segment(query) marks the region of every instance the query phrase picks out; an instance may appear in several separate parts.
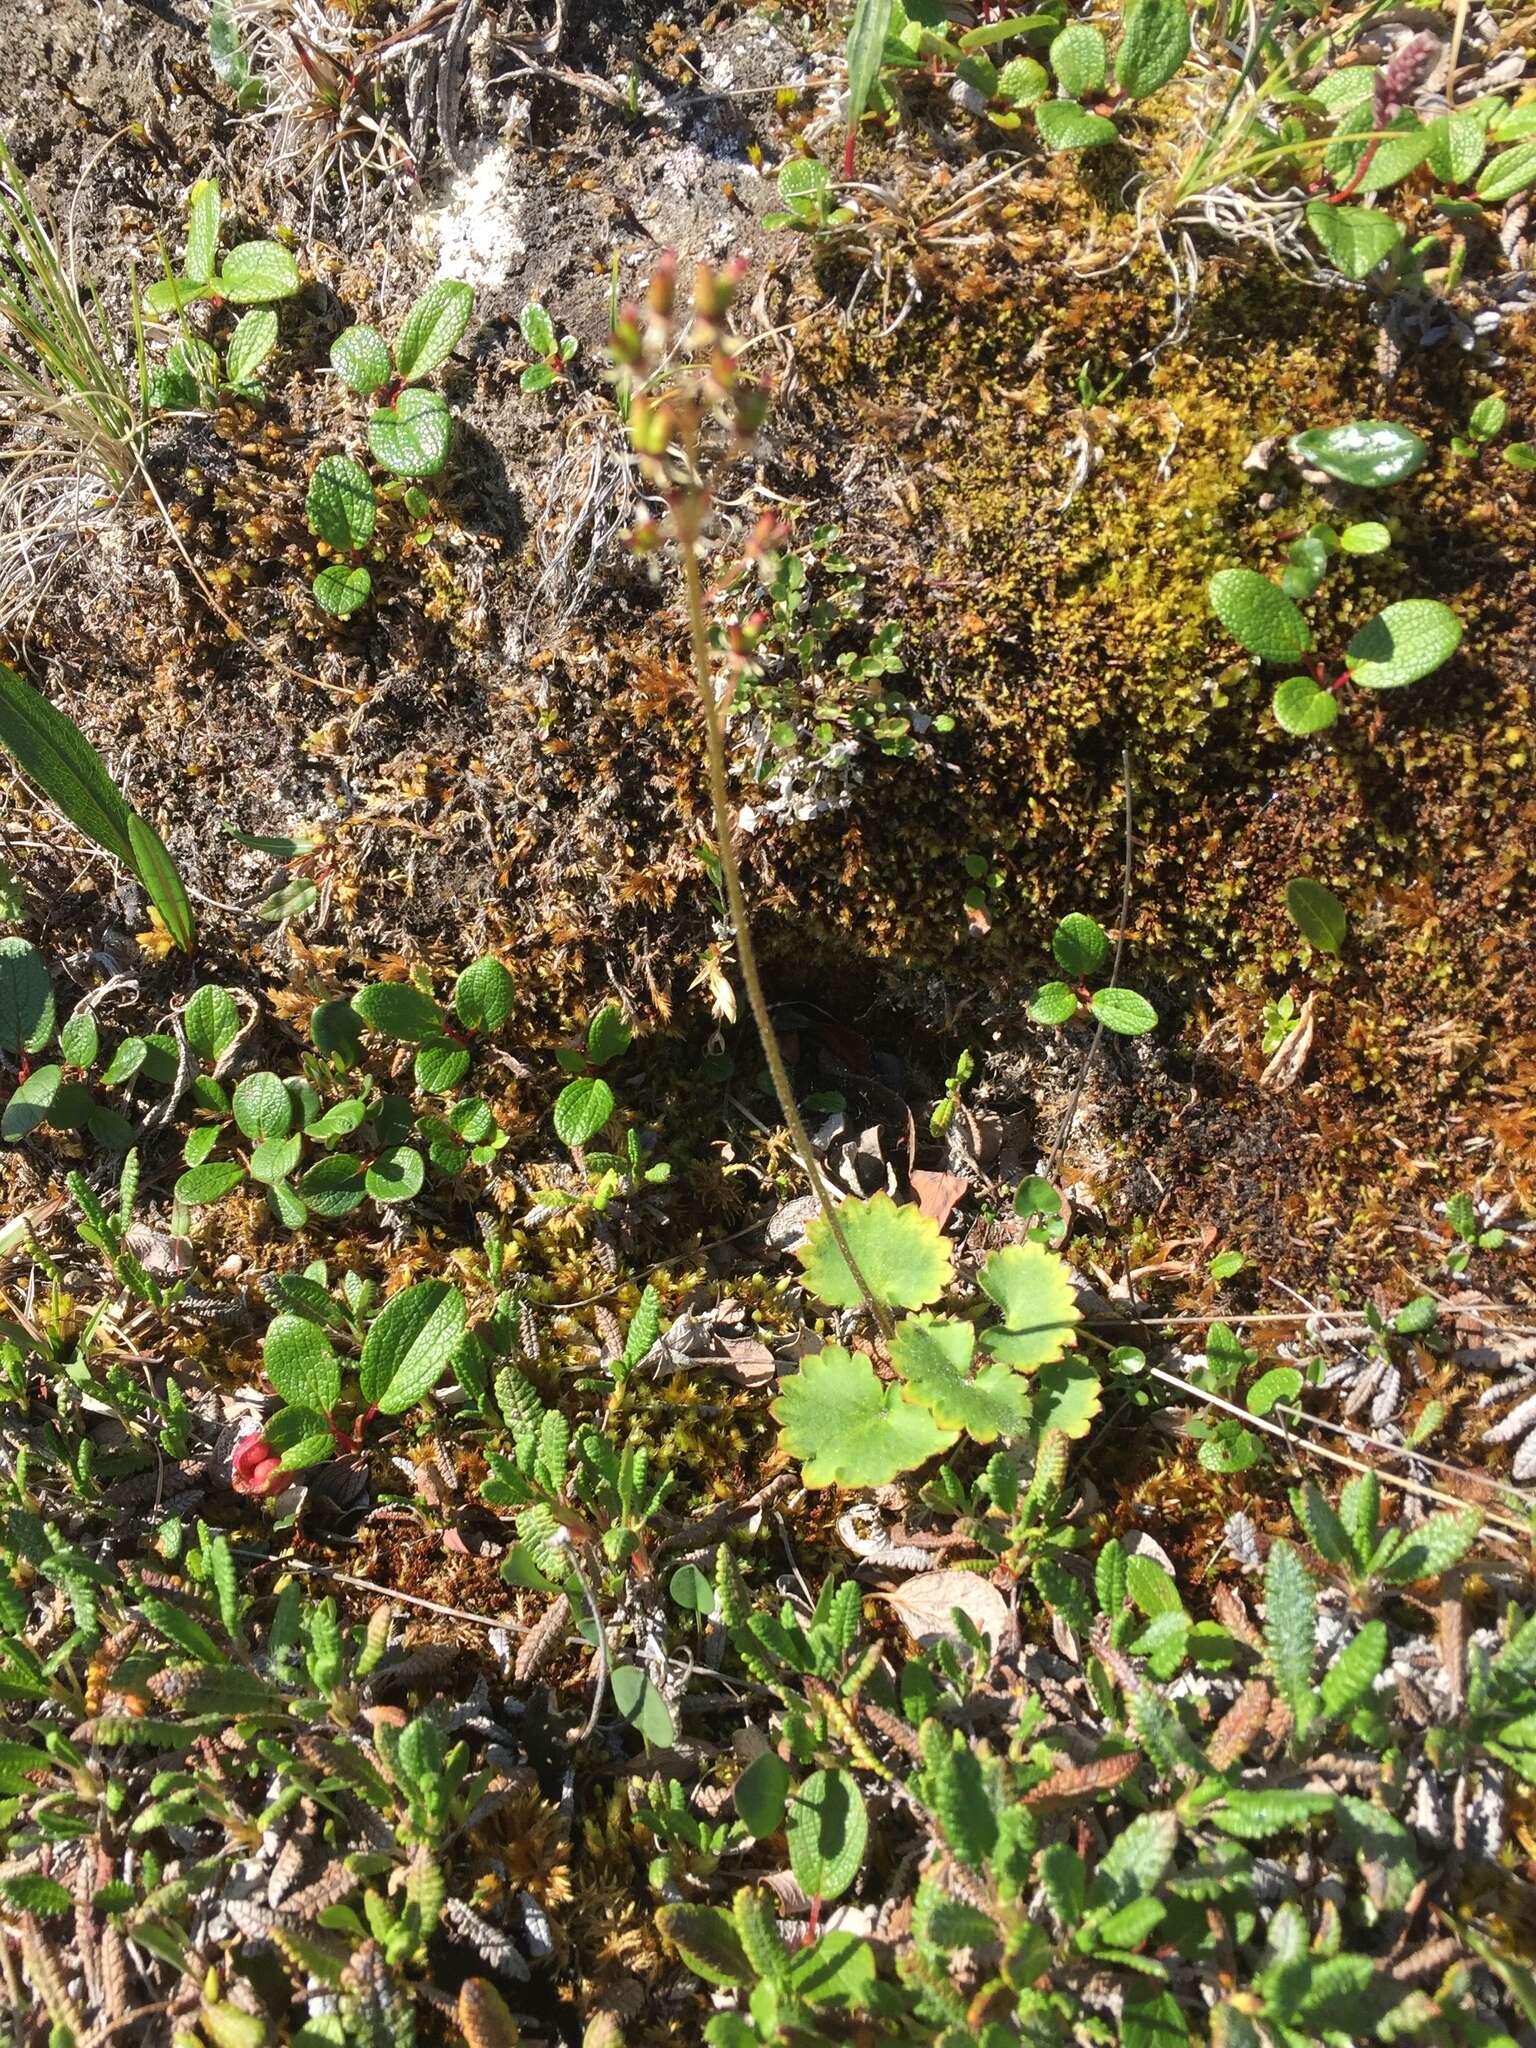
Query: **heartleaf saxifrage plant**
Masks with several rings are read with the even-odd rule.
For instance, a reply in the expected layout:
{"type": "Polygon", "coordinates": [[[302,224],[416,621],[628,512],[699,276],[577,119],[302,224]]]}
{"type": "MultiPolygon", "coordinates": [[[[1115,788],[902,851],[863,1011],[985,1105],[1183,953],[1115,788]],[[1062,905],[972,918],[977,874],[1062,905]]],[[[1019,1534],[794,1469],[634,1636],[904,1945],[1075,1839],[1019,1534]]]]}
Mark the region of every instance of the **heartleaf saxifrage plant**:
{"type": "Polygon", "coordinates": [[[241,243],[228,250],[220,268],[218,250],[222,204],[218,182],[202,178],[191,189],[183,268],[179,275],[169,271],[144,293],[144,310],[154,318],[177,317],[199,301],[252,308],[240,318],[225,346],[222,365],[218,347],[210,340],[183,330],[150,386],[150,400],[157,408],[185,411],[211,402],[224,390],[252,404],[262,404],[265,394],[257,374],[277,346],[279,321],[272,305],[295,295],[301,286],[298,268],[290,252],[269,240],[241,243]]]}
{"type": "MultiPolygon", "coordinates": [[[[1062,1260],[1038,1242],[1007,1246],[990,1257],[978,1276],[983,1304],[958,1313],[933,1313],[955,1284],[951,1247],[931,1217],[880,1195],[841,1205],[840,1222],[861,1274],[882,1308],[914,1311],[895,1324],[889,1354],[898,1378],[883,1384],[869,1355],[833,1344],[803,1361],[772,1404],[786,1451],[801,1460],[808,1487],[879,1487],[956,1445],[962,1436],[980,1445],[1084,1436],[1100,1405],[1101,1381],[1092,1366],[1066,1355],[1076,1344],[1079,1312],[1069,1271],[1062,1260]]],[[[800,1256],[810,1292],[833,1308],[857,1309],[864,1299],[846,1260],[823,1220],[812,1222],[800,1256]]]]}
{"type": "Polygon", "coordinates": [[[330,363],[353,392],[376,403],[367,428],[369,452],[392,479],[378,490],[363,465],[349,456],[325,456],[311,475],[305,512],[311,532],[338,558],[321,569],[311,586],[316,602],[331,615],[345,618],[369,601],[373,588],[371,572],[359,562],[342,559],[360,554],[374,541],[380,499],[401,504],[407,516],[419,525],[432,517],[429,499],[413,480],[437,475],[445,465],[452,432],[452,415],[444,397],[421,382],[445,362],[461,339],[473,311],[474,295],[470,285],[444,278],[428,288],[408,311],[392,347],[376,328],[356,323],[335,337],[330,363]]]}
{"type": "MultiPolygon", "coordinates": [[[[1312,597],[1339,556],[1372,556],[1391,548],[1391,531],[1379,521],[1353,522],[1339,528],[1320,520],[1293,541],[1279,580],[1245,568],[1222,570],[1207,586],[1212,607],[1231,636],[1259,660],[1292,666],[1305,662],[1309,673],[1290,676],[1275,689],[1271,710],[1283,730],[1298,737],[1322,732],[1338,721],[1340,692],[1350,683],[1367,690],[1401,689],[1442,668],[1459,646],[1463,628],[1455,612],[1435,599],[1408,599],[1385,606],[1353,634],[1336,674],[1316,648],[1312,629],[1297,602],[1312,597]]],[[[1294,459],[1336,480],[1361,488],[1376,488],[1402,481],[1422,467],[1427,451],[1417,435],[1393,423],[1369,421],[1296,435],[1289,444],[1294,459]]]]}
{"type": "Polygon", "coordinates": [[[1081,913],[1072,913],[1060,920],[1052,937],[1052,953],[1069,980],[1055,979],[1042,984],[1028,1004],[1027,1013],[1035,1023],[1058,1027],[1072,1022],[1085,1007],[1101,1026],[1123,1036],[1138,1036],[1157,1027],[1157,1012],[1141,995],[1113,984],[1090,990],[1086,982],[1101,971],[1110,952],[1109,936],[1095,920],[1081,913]]]}

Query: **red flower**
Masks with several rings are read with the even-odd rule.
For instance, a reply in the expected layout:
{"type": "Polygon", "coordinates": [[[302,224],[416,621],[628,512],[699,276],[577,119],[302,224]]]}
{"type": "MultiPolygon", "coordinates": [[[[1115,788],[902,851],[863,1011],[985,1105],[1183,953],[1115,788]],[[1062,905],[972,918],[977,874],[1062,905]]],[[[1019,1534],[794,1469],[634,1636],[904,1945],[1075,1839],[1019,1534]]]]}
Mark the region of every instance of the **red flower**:
{"type": "Polygon", "coordinates": [[[257,1429],[248,1433],[237,1442],[232,1456],[232,1484],[237,1492],[257,1498],[271,1497],[284,1491],[290,1482],[290,1475],[281,1470],[281,1454],[270,1447],[261,1431],[257,1429]]]}

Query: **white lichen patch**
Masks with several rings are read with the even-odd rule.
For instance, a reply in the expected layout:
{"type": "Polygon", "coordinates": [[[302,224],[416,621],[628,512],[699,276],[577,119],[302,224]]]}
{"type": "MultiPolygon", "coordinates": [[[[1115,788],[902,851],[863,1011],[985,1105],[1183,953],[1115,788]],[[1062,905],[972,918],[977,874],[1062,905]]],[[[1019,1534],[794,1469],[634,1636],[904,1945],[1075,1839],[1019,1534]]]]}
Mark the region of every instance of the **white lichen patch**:
{"type": "Polygon", "coordinates": [[[435,254],[437,275],[462,279],[484,293],[501,288],[523,262],[528,250],[524,234],[525,196],[518,179],[515,150],[500,141],[486,150],[470,168],[455,175],[446,187],[442,204],[422,217],[421,231],[435,254]]]}

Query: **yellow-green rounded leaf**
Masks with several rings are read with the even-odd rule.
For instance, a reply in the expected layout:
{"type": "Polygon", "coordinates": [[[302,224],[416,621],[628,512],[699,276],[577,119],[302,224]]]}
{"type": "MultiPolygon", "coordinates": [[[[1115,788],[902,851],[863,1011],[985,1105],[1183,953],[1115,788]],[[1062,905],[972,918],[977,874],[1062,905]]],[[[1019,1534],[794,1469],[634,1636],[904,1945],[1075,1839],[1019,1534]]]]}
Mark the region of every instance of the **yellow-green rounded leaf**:
{"type": "Polygon", "coordinates": [[[1030,1423],[1030,1398],[1024,1381],[1004,1364],[993,1363],[973,1372],[975,1333],[970,1322],[919,1315],[906,1318],[896,1329],[891,1360],[912,1393],[942,1427],[959,1429],[981,1444],[1024,1434],[1030,1423]]]}
{"type": "MultiPolygon", "coordinates": [[[[854,1260],[877,1301],[886,1307],[920,1308],[938,1300],[953,1277],[951,1250],[935,1222],[914,1206],[900,1207],[883,1192],[865,1201],[842,1203],[837,1215],[854,1260]]],[[[798,1255],[804,1265],[806,1285],[822,1302],[839,1307],[860,1307],[864,1299],[824,1217],[813,1221],[798,1255]]]]}
{"type": "Polygon", "coordinates": [[[1208,593],[1213,609],[1230,634],[1250,652],[1263,659],[1291,662],[1312,650],[1313,642],[1310,628],[1296,605],[1276,584],[1256,572],[1244,568],[1221,571],[1210,579],[1208,593]]]}
{"type": "Polygon", "coordinates": [[[987,1331],[983,1341],[999,1360],[1022,1371],[1031,1371],[1059,1357],[1076,1344],[1076,1326],[1081,1319],[1070,1272],[1064,1261],[1044,1246],[1034,1242],[1006,1247],[992,1255],[980,1274],[980,1286],[1003,1313],[1004,1329],[987,1331]]]}
{"type": "Polygon", "coordinates": [[[1302,675],[1289,678],[1278,686],[1273,695],[1272,710],[1277,722],[1286,732],[1296,736],[1306,736],[1330,728],[1338,719],[1338,703],[1331,693],[1320,688],[1310,677],[1302,675]]]}
{"type": "Polygon", "coordinates": [[[1346,651],[1346,665],[1358,686],[1374,689],[1401,687],[1423,678],[1440,667],[1455,653],[1462,636],[1461,622],[1448,607],[1434,600],[1412,599],[1390,605],[1357,632],[1346,651]]]}
{"type": "Polygon", "coordinates": [[[1042,1438],[1048,1431],[1056,1430],[1075,1440],[1086,1437],[1101,1405],[1101,1382],[1096,1372],[1081,1360],[1063,1359],[1042,1367],[1032,1384],[1033,1425],[1042,1438]]]}
{"type": "Polygon", "coordinates": [[[1042,142],[1052,152],[1066,152],[1104,146],[1116,140],[1117,132],[1113,121],[1090,111],[1071,99],[1042,101],[1035,108],[1036,123],[1042,142]]]}
{"type": "Polygon", "coordinates": [[[389,348],[382,335],[374,328],[365,324],[354,324],[337,335],[330,349],[330,364],[354,392],[366,398],[389,381],[392,365],[389,348]]]}
{"type": "Polygon", "coordinates": [[[798,1372],[785,1380],[770,1410],[780,1425],[782,1446],[801,1462],[805,1486],[858,1488],[883,1485],[954,1445],[958,1432],[940,1427],[928,1410],[909,1399],[900,1385],[882,1385],[868,1357],[832,1345],[803,1361],[798,1372]]]}

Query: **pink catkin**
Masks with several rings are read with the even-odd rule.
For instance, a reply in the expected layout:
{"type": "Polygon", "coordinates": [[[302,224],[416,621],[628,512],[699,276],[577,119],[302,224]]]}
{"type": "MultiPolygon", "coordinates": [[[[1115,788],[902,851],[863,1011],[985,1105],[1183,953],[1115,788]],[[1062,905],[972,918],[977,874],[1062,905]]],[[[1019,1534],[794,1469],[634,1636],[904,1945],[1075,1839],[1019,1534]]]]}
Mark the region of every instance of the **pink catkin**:
{"type": "Polygon", "coordinates": [[[1376,81],[1373,110],[1375,127],[1388,126],[1408,105],[1439,50],[1439,40],[1430,32],[1420,32],[1412,37],[1398,49],[1383,68],[1376,81]]]}

